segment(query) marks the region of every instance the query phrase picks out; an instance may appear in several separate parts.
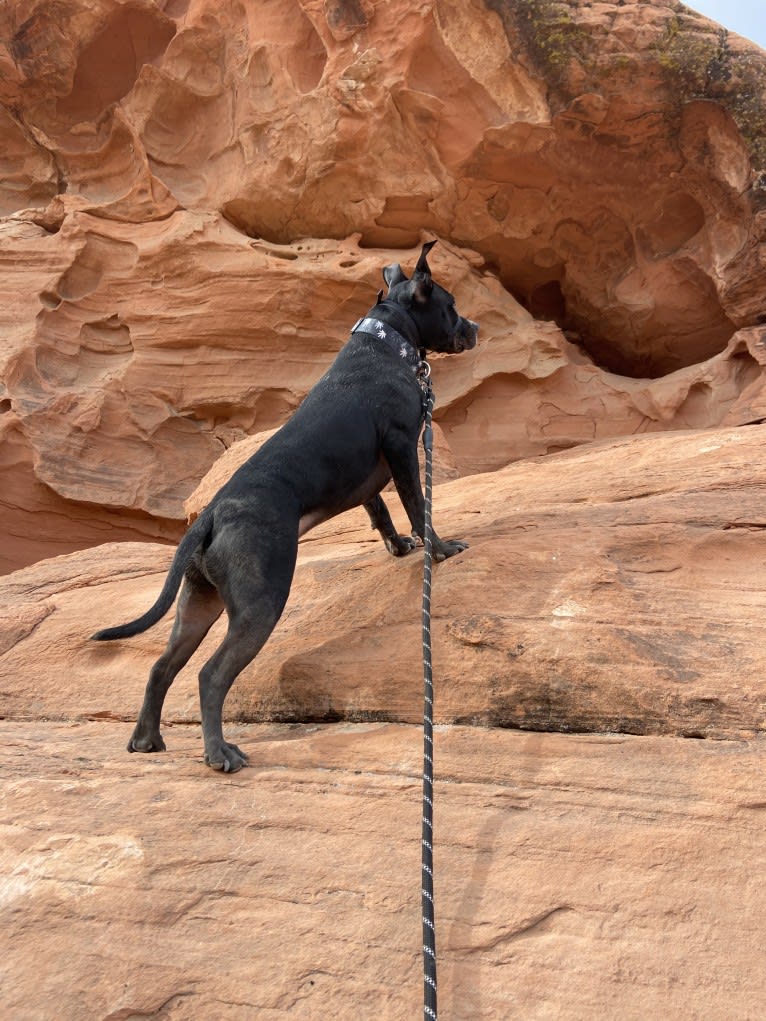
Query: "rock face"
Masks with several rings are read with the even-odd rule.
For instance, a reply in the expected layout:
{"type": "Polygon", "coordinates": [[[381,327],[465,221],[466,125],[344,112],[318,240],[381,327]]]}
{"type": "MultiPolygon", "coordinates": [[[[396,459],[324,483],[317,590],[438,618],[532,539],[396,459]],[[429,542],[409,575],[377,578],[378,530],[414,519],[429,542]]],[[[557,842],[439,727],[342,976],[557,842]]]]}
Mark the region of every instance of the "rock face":
{"type": "Polygon", "coordinates": [[[150,667],[164,646],[172,619],[127,642],[89,643],[93,630],[137,617],[154,602],[181,531],[231,472],[293,411],[375,297],[385,263],[412,265],[421,240],[439,237],[431,265],[482,331],[475,351],[434,360],[437,447],[436,528],[472,546],[435,570],[437,940],[443,1013],[457,1019],[758,1019],[766,993],[762,961],[766,590],[763,580],[766,407],[766,54],[672,0],[591,4],[572,0],[256,0],[11,0],[0,7],[0,496],[3,506],[0,595],[0,818],[0,1015],[26,1021],[49,1017],[188,1020],[413,1018],[421,1007],[419,891],[421,654],[419,557],[391,560],[360,510],[306,535],[287,611],[261,655],[238,679],[226,704],[226,731],[251,755],[251,768],[226,778],[203,768],[195,676],[226,627],[221,619],[171,689],[165,708],[166,755],[128,755],[125,749],[150,667]]]}
{"type": "Polygon", "coordinates": [[[281,425],[337,351],[354,320],[372,304],[385,262],[411,263],[422,234],[440,237],[434,267],[482,329],[480,347],[470,356],[437,364],[438,416],[456,469],[463,475],[608,436],[760,420],[763,368],[766,54],[672,0],[595,5],[548,0],[394,3],[259,0],[257,4],[85,0],[16,0],[0,10],[0,212],[0,420],[5,517],[9,533],[24,538],[2,553],[4,569],[115,537],[172,540],[179,535],[184,501],[219,454],[236,440],[281,425]]]}
{"type": "MultiPolygon", "coordinates": [[[[436,883],[440,1002],[450,1017],[471,1021],[517,1015],[532,1018],[757,1018],[766,988],[759,960],[766,842],[763,829],[764,721],[763,448],[766,426],[638,437],[585,447],[436,487],[437,518],[445,533],[466,535],[473,546],[435,572],[436,752],[436,883]]],[[[256,664],[239,679],[227,704],[227,734],[251,755],[251,768],[227,778],[204,768],[193,674],[215,642],[213,635],[178,680],[165,705],[166,755],[129,755],[125,749],[150,663],[162,648],[169,620],[131,641],[95,646],[86,637],[97,626],[138,615],[154,599],[172,552],[164,545],[120,543],[53,559],[10,575],[0,583],[0,735],[7,753],[0,767],[2,1009],[13,1018],[167,1016],[179,1021],[257,1017],[412,1018],[421,1004],[419,868],[421,734],[413,725],[351,720],[416,720],[420,708],[419,557],[394,561],[351,514],[306,536],[287,613],[256,664]],[[338,720],[338,724],[242,723],[246,720],[338,720]]]]}
{"type": "MultiPolygon", "coordinates": [[[[254,767],[230,777],[213,776],[201,765],[201,743],[188,727],[173,727],[166,756],[129,756],[123,749],[124,727],[108,720],[81,724],[0,722],[3,748],[0,818],[3,828],[0,995],[5,1016],[31,1021],[46,1017],[122,1019],[153,1016],[181,1021],[239,1021],[242,1017],[404,1021],[421,1013],[420,862],[420,732],[404,725],[238,726],[235,740],[251,749],[254,767]]],[[[488,1021],[514,1014],[528,1018],[709,1018],[715,1021],[760,1017],[765,990],[760,939],[766,900],[760,874],[764,859],[763,806],[764,745],[639,738],[523,734],[458,727],[437,731],[436,886],[440,1013],[458,1021],[488,1021]]]]}
{"type": "MultiPolygon", "coordinates": [[[[436,567],[433,638],[439,679],[436,718],[442,723],[468,723],[544,731],[613,732],[735,738],[762,731],[766,722],[763,692],[766,598],[762,580],[766,427],[652,435],[593,445],[437,486],[435,520],[441,534],[469,539],[470,550],[436,567]]],[[[391,559],[360,509],[319,527],[302,540],[295,582],[284,616],[256,661],[242,673],[225,703],[230,721],[418,721],[421,712],[420,557],[391,559]]],[[[173,551],[153,544],[113,544],[55,559],[14,573],[0,584],[0,670],[9,680],[0,703],[3,717],[136,717],[149,667],[165,645],[172,617],[132,640],[101,644],[87,641],[95,629],[136,618],[155,601],[173,551]]],[[[168,721],[198,721],[196,673],[223,635],[222,618],[172,688],[165,710],[168,721]]]]}

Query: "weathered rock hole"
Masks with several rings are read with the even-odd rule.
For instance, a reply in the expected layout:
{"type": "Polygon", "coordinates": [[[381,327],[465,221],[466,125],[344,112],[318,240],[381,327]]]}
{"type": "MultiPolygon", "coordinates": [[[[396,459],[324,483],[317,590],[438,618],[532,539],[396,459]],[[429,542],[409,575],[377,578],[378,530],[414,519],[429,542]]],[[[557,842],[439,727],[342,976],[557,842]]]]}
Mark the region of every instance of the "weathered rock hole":
{"type": "Polygon", "coordinates": [[[112,271],[129,270],[135,265],[138,257],[136,246],[129,242],[125,242],[99,235],[91,234],[71,265],[62,276],[58,283],[58,294],[51,297],[77,301],[97,289],[101,282],[106,266],[112,271]]]}
{"type": "Polygon", "coordinates": [[[262,215],[261,204],[247,199],[234,199],[224,204],[220,209],[220,213],[228,223],[243,234],[255,240],[277,245],[289,243],[290,239],[286,234],[269,229],[262,215]]]}
{"type": "Polygon", "coordinates": [[[169,2],[165,5],[164,12],[168,17],[177,18],[175,19],[181,18],[187,13],[189,6],[189,0],[169,0],[169,2]]]}
{"type": "Polygon", "coordinates": [[[364,231],[359,240],[359,248],[411,248],[416,246],[421,238],[421,230],[426,227],[429,216],[428,209],[429,198],[425,196],[396,196],[387,198],[382,212],[375,220],[375,224],[364,231]]]}
{"type": "Polygon", "coordinates": [[[57,107],[58,114],[68,125],[96,119],[109,105],[120,100],[130,92],[143,65],[154,61],[165,51],[176,30],[174,23],[160,12],[150,8],[122,7],[115,12],[104,27],[80,52],[70,95],[59,100],[57,107]]]}
{"type": "Polygon", "coordinates": [[[120,318],[117,313],[100,320],[83,323],[80,332],[81,352],[87,352],[92,356],[124,357],[132,355],[134,350],[129,328],[120,318]]]}
{"type": "Polygon", "coordinates": [[[295,21],[302,20],[301,33],[289,54],[286,64],[288,72],[301,93],[308,94],[314,90],[321,80],[327,60],[327,52],[320,37],[300,6],[295,6],[295,21]]]}
{"type": "Polygon", "coordinates": [[[560,325],[566,318],[566,304],[559,280],[552,280],[547,283],[540,285],[534,289],[529,298],[528,309],[536,318],[556,322],[560,325]]]}
{"type": "Polygon", "coordinates": [[[1,400],[0,401],[0,414],[6,414],[12,410],[12,403],[10,399],[6,398],[1,400]]]}
{"type": "Polygon", "coordinates": [[[724,350],[737,328],[727,317],[720,306],[712,284],[684,281],[689,286],[685,294],[679,289],[678,308],[656,316],[656,321],[649,330],[638,312],[625,308],[623,331],[614,327],[608,336],[599,330],[597,310],[587,314],[578,304],[578,299],[567,294],[565,280],[554,279],[521,287],[500,276],[508,291],[537,319],[555,322],[571,342],[577,344],[597,366],[610,372],[631,378],[658,378],[683,368],[705,361],[724,350]],[[628,343],[621,344],[621,331],[628,343]]]}
{"type": "Polygon", "coordinates": [[[193,421],[203,423],[208,430],[214,431],[220,427],[240,430],[244,433],[252,430],[255,420],[255,414],[253,408],[236,402],[226,402],[220,401],[196,405],[193,409],[182,412],[183,417],[193,421]]]}
{"type": "Polygon", "coordinates": [[[37,351],[35,360],[37,369],[43,379],[57,385],[91,386],[118,372],[131,360],[134,350],[128,326],[115,314],[105,319],[84,323],[80,330],[79,347],[69,351],[41,348],[37,351]]]}
{"type": "Polygon", "coordinates": [[[291,78],[297,90],[303,94],[311,93],[320,82],[327,60],[327,52],[322,41],[313,24],[301,5],[295,0],[261,0],[252,13],[249,28],[252,42],[262,41],[282,48],[281,63],[291,78]]]}
{"type": "Polygon", "coordinates": [[[630,378],[645,379],[661,378],[680,369],[706,361],[723,351],[736,330],[735,326],[725,318],[719,308],[711,311],[711,325],[682,333],[674,330],[659,331],[655,337],[645,337],[640,350],[623,351],[615,337],[603,337],[593,332],[590,324],[574,316],[566,318],[565,329],[572,331],[579,337],[579,343],[595,364],[607,371],[630,378]]]}
{"type": "Polygon", "coordinates": [[[300,398],[290,391],[285,389],[264,390],[249,406],[253,417],[253,423],[260,429],[275,427],[284,423],[293,413],[300,402],[300,398]]]}
{"type": "Polygon", "coordinates": [[[380,247],[409,248],[417,246],[421,239],[421,232],[428,229],[432,224],[432,216],[430,210],[431,195],[417,195],[389,196],[386,200],[384,209],[375,220],[376,226],[365,231],[360,239],[360,247],[380,247]]]}
{"type": "Polygon", "coordinates": [[[344,39],[349,37],[368,25],[368,16],[359,0],[329,0],[325,4],[325,15],[329,29],[336,38],[344,39]]]}
{"type": "Polygon", "coordinates": [[[661,257],[677,251],[680,247],[689,241],[703,228],[706,219],[704,209],[690,194],[678,193],[668,197],[654,216],[636,230],[636,238],[643,251],[651,257],[661,257]]]}
{"type": "Polygon", "coordinates": [[[62,299],[60,295],[50,291],[43,291],[40,295],[40,302],[43,307],[50,310],[54,310],[60,306],[62,299]]]}

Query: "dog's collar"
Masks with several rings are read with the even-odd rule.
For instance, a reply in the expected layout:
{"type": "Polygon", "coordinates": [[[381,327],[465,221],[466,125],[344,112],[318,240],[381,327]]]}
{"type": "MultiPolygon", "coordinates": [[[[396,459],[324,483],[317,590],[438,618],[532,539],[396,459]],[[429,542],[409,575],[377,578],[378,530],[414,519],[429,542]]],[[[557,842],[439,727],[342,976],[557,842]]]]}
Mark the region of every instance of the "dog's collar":
{"type": "Polygon", "coordinates": [[[423,362],[418,351],[407,338],[388,323],[370,316],[359,319],[352,329],[351,333],[365,333],[383,341],[417,373],[420,369],[423,362]]]}

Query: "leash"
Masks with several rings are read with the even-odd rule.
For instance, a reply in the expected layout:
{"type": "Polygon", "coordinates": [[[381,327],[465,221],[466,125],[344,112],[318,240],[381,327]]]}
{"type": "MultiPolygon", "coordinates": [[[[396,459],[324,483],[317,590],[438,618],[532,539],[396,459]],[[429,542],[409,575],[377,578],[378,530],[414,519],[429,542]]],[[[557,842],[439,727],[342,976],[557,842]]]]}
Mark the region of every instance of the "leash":
{"type": "Polygon", "coordinates": [[[430,367],[423,358],[419,372],[419,381],[422,389],[425,413],[423,436],[422,440],[425,452],[425,508],[422,628],[424,695],[423,730],[424,745],[422,825],[422,909],[424,988],[424,1021],[437,1021],[437,987],[434,888],[433,882],[433,683],[431,651],[431,579],[433,554],[432,489],[433,434],[431,422],[434,403],[434,394],[430,379],[430,367]]]}
{"type": "Polygon", "coordinates": [[[407,339],[388,323],[369,316],[357,321],[352,331],[370,334],[385,342],[414,369],[421,389],[424,424],[422,440],[425,452],[424,530],[423,540],[424,546],[422,629],[424,695],[423,728],[423,765],[421,898],[424,982],[424,1021],[437,1021],[437,987],[435,913],[433,874],[433,685],[431,650],[431,583],[433,556],[432,500],[433,446],[432,414],[435,399],[430,377],[431,370],[422,348],[419,353],[407,339]]]}

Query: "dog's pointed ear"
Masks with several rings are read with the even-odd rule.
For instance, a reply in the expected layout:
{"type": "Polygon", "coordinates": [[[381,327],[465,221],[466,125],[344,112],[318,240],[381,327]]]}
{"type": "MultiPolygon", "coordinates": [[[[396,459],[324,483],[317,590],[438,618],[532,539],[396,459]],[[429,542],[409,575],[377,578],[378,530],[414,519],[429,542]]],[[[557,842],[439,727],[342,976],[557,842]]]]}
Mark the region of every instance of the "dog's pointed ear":
{"type": "Polygon", "coordinates": [[[436,239],[423,245],[412,279],[412,295],[415,300],[423,302],[429,298],[432,290],[432,283],[431,272],[427,261],[427,257],[432,247],[436,244],[436,239]]]}
{"type": "Polygon", "coordinates": [[[402,270],[400,265],[397,263],[384,267],[383,272],[384,280],[389,289],[400,283],[404,282],[408,279],[402,270]]]}
{"type": "Polygon", "coordinates": [[[424,272],[430,276],[430,269],[427,262],[427,257],[430,251],[436,244],[437,241],[436,239],[426,243],[422,247],[421,253],[415,268],[415,273],[424,272]]]}

